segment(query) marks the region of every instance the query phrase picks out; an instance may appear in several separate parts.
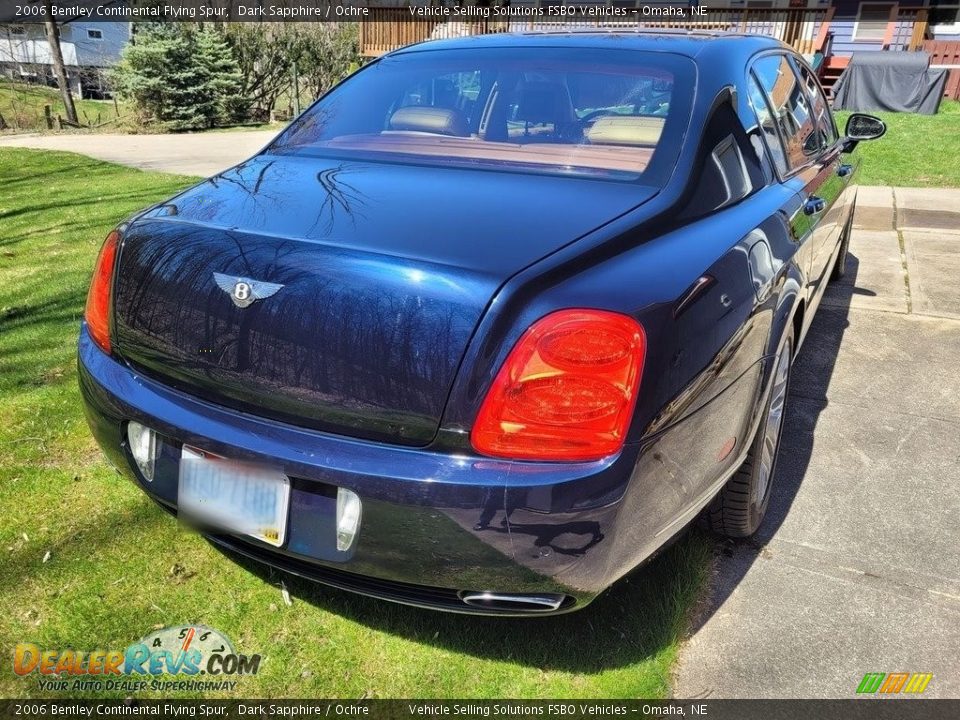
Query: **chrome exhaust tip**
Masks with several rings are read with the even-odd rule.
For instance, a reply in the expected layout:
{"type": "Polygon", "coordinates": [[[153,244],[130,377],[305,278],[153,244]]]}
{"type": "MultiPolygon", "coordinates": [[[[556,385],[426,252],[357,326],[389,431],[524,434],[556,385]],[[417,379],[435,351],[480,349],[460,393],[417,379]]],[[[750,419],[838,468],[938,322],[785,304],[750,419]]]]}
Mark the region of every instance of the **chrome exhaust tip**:
{"type": "Polygon", "coordinates": [[[463,592],[459,595],[464,603],[474,608],[496,612],[535,613],[550,613],[558,610],[570,600],[569,596],[558,594],[512,594],[488,592],[463,592]]]}

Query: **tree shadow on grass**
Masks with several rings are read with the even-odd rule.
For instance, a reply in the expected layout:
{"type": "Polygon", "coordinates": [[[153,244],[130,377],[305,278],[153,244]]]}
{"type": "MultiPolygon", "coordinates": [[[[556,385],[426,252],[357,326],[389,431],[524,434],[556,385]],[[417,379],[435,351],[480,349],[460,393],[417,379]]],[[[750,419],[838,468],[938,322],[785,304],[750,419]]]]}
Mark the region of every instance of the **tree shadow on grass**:
{"type": "Polygon", "coordinates": [[[70,201],[60,201],[53,203],[22,206],[15,209],[0,213],[0,222],[8,222],[13,218],[34,213],[57,212],[70,207],[80,207],[103,204],[107,206],[113,203],[136,200],[143,200],[145,206],[151,201],[146,198],[156,199],[156,193],[146,193],[142,191],[127,193],[120,193],[102,196],[98,195],[83,197],[70,201]]]}
{"type": "MultiPolygon", "coordinates": [[[[18,328],[41,323],[59,323],[66,319],[78,317],[82,311],[85,292],[79,288],[74,288],[60,293],[35,304],[28,303],[6,307],[0,313],[0,331],[6,333],[18,328]]],[[[25,350],[30,348],[21,348],[25,350]]]]}
{"type": "MultiPolygon", "coordinates": [[[[93,218],[86,222],[67,222],[49,226],[29,229],[21,233],[0,238],[0,247],[6,246],[11,247],[28,240],[51,235],[58,235],[68,232],[88,234],[83,231],[93,231],[88,236],[99,241],[101,232],[106,237],[106,228],[111,227],[112,214],[105,214],[103,218],[93,218]]],[[[92,271],[95,254],[94,250],[90,260],[90,267],[92,271]]]]}
{"type": "Polygon", "coordinates": [[[77,171],[76,166],[68,166],[53,170],[37,173],[21,174],[12,178],[0,176],[0,184],[9,191],[20,185],[26,185],[34,187],[41,183],[45,183],[55,176],[65,176],[70,177],[74,176],[77,171]]]}
{"type": "MultiPolygon", "coordinates": [[[[26,551],[4,563],[4,569],[0,576],[0,595],[15,591],[27,578],[48,573],[67,573],[75,562],[86,559],[90,553],[90,549],[115,545],[121,541],[124,534],[129,535],[131,544],[135,543],[136,536],[151,527],[159,524],[165,519],[150,502],[142,501],[134,505],[109,511],[95,517],[89,522],[81,524],[55,542],[46,544],[39,550],[32,546],[26,551]],[[48,551],[54,562],[48,563],[42,559],[48,551]]],[[[64,503],[70,503],[70,497],[67,493],[63,499],[64,503]]]]}
{"type": "Polygon", "coordinates": [[[0,308],[0,367],[3,373],[2,385],[7,388],[16,386],[48,369],[50,364],[47,354],[52,350],[61,350],[65,358],[75,351],[85,292],[77,288],[65,290],[36,303],[27,303],[0,308]],[[31,330],[29,337],[10,339],[13,332],[27,328],[31,330]],[[68,327],[75,327],[77,332],[68,332],[68,327]]]}
{"type": "Polygon", "coordinates": [[[696,530],[682,535],[677,542],[650,562],[626,576],[587,607],[570,614],[546,617],[504,618],[462,615],[410,607],[362,596],[326,586],[281,571],[211,543],[213,547],[261,579],[275,585],[283,580],[296,602],[304,602],[380,631],[457,653],[544,669],[589,673],[625,667],[653,658],[669,649],[684,636],[691,606],[697,601],[709,564],[710,542],[696,530]]]}

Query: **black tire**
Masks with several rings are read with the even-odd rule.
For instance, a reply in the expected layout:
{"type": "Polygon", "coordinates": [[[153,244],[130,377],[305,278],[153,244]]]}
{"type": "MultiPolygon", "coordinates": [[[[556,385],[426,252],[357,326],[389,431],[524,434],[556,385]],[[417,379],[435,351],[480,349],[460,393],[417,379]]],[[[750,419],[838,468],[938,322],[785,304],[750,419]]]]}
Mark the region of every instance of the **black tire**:
{"type": "Polygon", "coordinates": [[[830,276],[830,281],[836,281],[844,277],[846,273],[846,263],[852,226],[853,218],[855,207],[851,211],[847,221],[844,227],[840,241],[840,249],[830,276]]]}
{"type": "Polygon", "coordinates": [[[777,457],[779,450],[788,392],[794,342],[794,334],[792,328],[773,364],[773,376],[761,419],[744,462],[707,508],[703,516],[703,523],[707,529],[724,536],[734,538],[743,538],[754,534],[759,527],[766,513],[775,479],[777,457]],[[763,479],[764,446],[769,442],[767,431],[772,418],[771,412],[777,386],[778,368],[785,373],[782,398],[779,414],[774,421],[778,423],[772,450],[767,461],[766,480],[763,479]],[[785,361],[785,371],[781,364],[781,360],[785,361]]]}

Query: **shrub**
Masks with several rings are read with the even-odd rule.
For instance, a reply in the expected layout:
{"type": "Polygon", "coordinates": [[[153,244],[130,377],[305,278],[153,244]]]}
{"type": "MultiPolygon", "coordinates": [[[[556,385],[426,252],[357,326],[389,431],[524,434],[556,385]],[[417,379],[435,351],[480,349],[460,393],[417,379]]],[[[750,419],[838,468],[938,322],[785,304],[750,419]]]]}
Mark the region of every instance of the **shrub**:
{"type": "Polygon", "coordinates": [[[206,128],[243,119],[248,104],[241,93],[242,79],[239,68],[230,47],[219,33],[212,29],[197,29],[187,24],[153,24],[135,34],[135,41],[125,48],[122,59],[113,72],[113,82],[119,93],[130,100],[140,121],[157,121],[174,130],[189,130],[206,128]]]}

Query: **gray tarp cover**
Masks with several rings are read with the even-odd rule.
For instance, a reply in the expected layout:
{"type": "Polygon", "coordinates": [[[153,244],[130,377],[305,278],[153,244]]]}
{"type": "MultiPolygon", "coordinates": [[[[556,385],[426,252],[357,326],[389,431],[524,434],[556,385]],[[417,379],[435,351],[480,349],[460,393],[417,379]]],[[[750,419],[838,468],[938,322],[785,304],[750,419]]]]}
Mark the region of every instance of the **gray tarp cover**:
{"type": "Polygon", "coordinates": [[[928,114],[936,114],[944,92],[948,69],[929,69],[929,54],[921,51],[907,52],[882,51],[854,54],[849,65],[838,79],[834,89],[834,108],[858,111],[872,111],[879,110],[928,114]]]}

